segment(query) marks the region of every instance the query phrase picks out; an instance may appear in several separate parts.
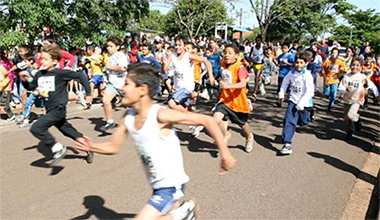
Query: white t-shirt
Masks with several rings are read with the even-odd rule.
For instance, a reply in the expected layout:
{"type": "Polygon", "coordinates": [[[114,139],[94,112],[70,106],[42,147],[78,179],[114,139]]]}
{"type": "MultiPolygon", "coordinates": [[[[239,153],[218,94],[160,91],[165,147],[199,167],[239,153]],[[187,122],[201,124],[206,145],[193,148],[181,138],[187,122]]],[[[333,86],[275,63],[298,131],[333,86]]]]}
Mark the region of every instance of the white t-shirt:
{"type": "Polygon", "coordinates": [[[259,64],[263,63],[264,55],[263,51],[263,47],[262,44],[258,50],[255,45],[252,49],[252,55],[251,60],[252,58],[253,63],[259,64]]]}
{"type": "MultiPolygon", "coordinates": [[[[119,89],[123,88],[122,87],[125,83],[125,78],[127,75],[127,71],[122,72],[110,70],[107,69],[107,73],[109,74],[109,81],[115,88],[119,89]]],[[[123,67],[127,68],[129,64],[129,60],[127,56],[122,52],[120,52],[118,51],[109,57],[107,61],[111,63],[109,64],[116,66],[123,67]]]]}
{"type": "Polygon", "coordinates": [[[191,92],[194,90],[195,83],[194,82],[194,68],[190,61],[189,54],[188,52],[185,52],[185,54],[181,60],[178,60],[177,55],[175,52],[173,55],[172,62],[174,71],[174,75],[173,79],[174,83],[174,89],[177,91],[182,88],[184,88],[191,92]]]}
{"type": "Polygon", "coordinates": [[[157,120],[158,111],[163,107],[155,103],[151,108],[144,124],[140,130],[136,130],[134,125],[136,112],[133,108],[129,109],[125,118],[125,125],[129,133],[134,141],[137,152],[139,155],[145,168],[145,172],[154,190],[155,189],[173,187],[179,188],[184,183],[188,182],[189,178],[184,171],[183,160],[180,143],[178,138],[173,128],[170,132],[169,136],[164,137],[161,132],[157,120]]]}

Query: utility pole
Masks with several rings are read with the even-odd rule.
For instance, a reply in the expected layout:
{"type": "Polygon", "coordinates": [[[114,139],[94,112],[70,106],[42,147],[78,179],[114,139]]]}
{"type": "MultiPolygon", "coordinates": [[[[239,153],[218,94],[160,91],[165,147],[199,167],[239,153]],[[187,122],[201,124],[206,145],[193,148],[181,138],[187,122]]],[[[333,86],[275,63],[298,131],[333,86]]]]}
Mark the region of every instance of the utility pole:
{"type": "Polygon", "coordinates": [[[350,34],[349,45],[351,48],[352,44],[352,28],[353,28],[351,25],[350,30],[350,34]]]}
{"type": "MultiPolygon", "coordinates": [[[[242,28],[242,24],[243,10],[241,7],[240,10],[239,17],[240,15],[239,24],[240,28],[242,28]]],[[[243,41],[243,34],[240,30],[240,41],[239,39],[240,43],[241,45],[243,41]]]]}

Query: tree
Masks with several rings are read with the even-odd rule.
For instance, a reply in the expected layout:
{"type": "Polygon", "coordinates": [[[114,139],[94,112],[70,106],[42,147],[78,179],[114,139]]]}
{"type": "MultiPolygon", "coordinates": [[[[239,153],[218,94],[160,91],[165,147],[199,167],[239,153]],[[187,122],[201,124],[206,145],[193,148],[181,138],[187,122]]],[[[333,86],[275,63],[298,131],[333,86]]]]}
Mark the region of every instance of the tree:
{"type": "Polygon", "coordinates": [[[165,32],[169,34],[174,34],[181,33],[192,38],[197,36],[204,35],[208,32],[213,29],[218,22],[232,22],[228,17],[226,8],[221,0],[178,0],[172,3],[176,6],[166,15],[166,23],[171,25],[166,25],[165,32]]]}
{"type": "Polygon", "coordinates": [[[150,10],[148,16],[141,18],[138,25],[140,28],[159,31],[164,31],[166,23],[165,22],[165,15],[163,14],[158,10],[150,10]]]}
{"type": "Polygon", "coordinates": [[[351,9],[347,11],[342,13],[342,15],[346,20],[348,24],[340,25],[334,28],[332,37],[329,37],[333,40],[336,40],[342,44],[346,46],[353,45],[360,45],[361,42],[370,42],[370,45],[375,46],[378,52],[380,52],[380,13],[376,13],[374,9],[362,10],[357,10],[356,7],[351,7],[351,9]]]}
{"type": "MultiPolygon", "coordinates": [[[[2,19],[7,19],[7,22],[2,22],[1,30],[8,30],[3,32],[3,37],[8,36],[8,42],[16,43],[17,44],[26,42],[18,42],[27,38],[30,45],[32,46],[37,37],[45,27],[49,26],[52,31],[60,32],[65,24],[66,12],[66,7],[65,0],[54,0],[56,1],[46,0],[33,1],[27,0],[2,0],[2,19]]],[[[0,44],[6,43],[3,38],[0,44]]]]}
{"type": "Polygon", "coordinates": [[[302,1],[293,1],[287,1],[285,8],[280,8],[272,14],[275,16],[281,13],[288,8],[292,8],[292,10],[278,17],[268,25],[267,38],[270,41],[296,41],[307,41],[312,38],[316,38],[324,33],[329,31],[336,23],[334,8],[339,1],[335,0],[322,0],[318,1],[314,0],[302,1]]]}

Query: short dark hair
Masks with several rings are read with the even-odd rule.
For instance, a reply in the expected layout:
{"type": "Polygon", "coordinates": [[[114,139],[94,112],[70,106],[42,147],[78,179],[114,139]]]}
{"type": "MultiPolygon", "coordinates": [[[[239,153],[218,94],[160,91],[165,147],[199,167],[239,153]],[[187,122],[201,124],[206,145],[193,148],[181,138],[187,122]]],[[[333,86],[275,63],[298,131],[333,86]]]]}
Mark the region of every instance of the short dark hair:
{"type": "Polygon", "coordinates": [[[358,61],[362,67],[364,64],[364,62],[361,57],[357,56],[353,58],[351,62],[351,66],[352,65],[354,61],[358,61]]]}
{"type": "Polygon", "coordinates": [[[187,39],[183,36],[181,35],[179,35],[174,38],[174,42],[181,41],[185,44],[187,43],[187,39]]]}
{"type": "Polygon", "coordinates": [[[258,35],[258,37],[257,35],[255,39],[259,39],[262,40],[263,39],[262,35],[258,35]]]}
{"type": "Polygon", "coordinates": [[[135,64],[130,64],[128,67],[128,78],[129,76],[134,83],[135,83],[137,87],[142,85],[145,84],[148,86],[149,90],[149,95],[152,100],[157,91],[159,84],[159,74],[157,68],[147,63],[133,63],[135,64]]]}
{"type": "Polygon", "coordinates": [[[310,58],[312,59],[308,61],[311,62],[314,58],[316,56],[316,52],[310,48],[309,48],[305,50],[304,51],[304,52],[309,58],[310,56],[309,60],[310,58]]]}
{"type": "Polygon", "coordinates": [[[372,56],[373,58],[372,53],[365,53],[364,55],[364,59],[367,59],[368,57],[372,58],[372,56]]]}
{"type": "Polygon", "coordinates": [[[289,49],[290,45],[290,44],[286,42],[282,43],[281,47],[287,46],[289,49]]]}
{"type": "Polygon", "coordinates": [[[334,50],[338,51],[339,54],[339,49],[336,47],[335,47],[331,49],[331,54],[334,50]]]}
{"type": "Polygon", "coordinates": [[[30,53],[25,54],[24,56],[24,60],[31,61],[35,62],[34,61],[36,60],[34,54],[29,52],[30,53]]]}
{"type": "Polygon", "coordinates": [[[107,40],[107,42],[111,42],[117,46],[121,46],[123,42],[121,39],[115,36],[110,36],[107,40]]]}
{"type": "Polygon", "coordinates": [[[140,47],[148,47],[148,50],[151,50],[152,47],[151,44],[150,44],[146,42],[142,43],[140,47]]]}
{"type": "Polygon", "coordinates": [[[309,61],[310,63],[310,60],[307,54],[303,51],[298,53],[297,53],[295,57],[295,61],[299,59],[301,59],[308,63],[309,61]]]}
{"type": "Polygon", "coordinates": [[[233,49],[233,51],[237,54],[239,54],[239,49],[236,45],[232,43],[233,44],[229,44],[225,46],[225,49],[229,48],[233,49]]]}
{"type": "Polygon", "coordinates": [[[45,37],[44,40],[45,41],[47,41],[51,43],[51,44],[56,43],[57,43],[57,41],[55,37],[51,35],[49,35],[45,37]]]}
{"type": "Polygon", "coordinates": [[[95,47],[91,45],[89,46],[87,46],[87,50],[89,50],[93,52],[95,51],[95,47]]]}
{"type": "Polygon", "coordinates": [[[19,48],[20,50],[21,48],[27,51],[31,51],[30,50],[29,46],[25,45],[20,45],[19,48]]]}
{"type": "Polygon", "coordinates": [[[61,52],[61,49],[60,48],[53,45],[49,45],[45,47],[44,46],[42,52],[48,53],[51,57],[53,60],[57,60],[59,61],[63,56],[61,52]]]}

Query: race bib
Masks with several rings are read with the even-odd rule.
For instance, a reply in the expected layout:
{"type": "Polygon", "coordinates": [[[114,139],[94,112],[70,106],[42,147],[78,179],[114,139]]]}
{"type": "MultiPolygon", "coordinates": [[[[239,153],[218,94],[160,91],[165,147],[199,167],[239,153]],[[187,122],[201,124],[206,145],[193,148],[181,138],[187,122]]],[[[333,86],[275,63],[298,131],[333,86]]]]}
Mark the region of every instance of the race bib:
{"type": "Polygon", "coordinates": [[[229,83],[227,84],[232,84],[232,72],[226,69],[223,69],[221,75],[222,78],[224,82],[229,83]]]}
{"type": "Polygon", "coordinates": [[[301,92],[302,85],[301,82],[292,82],[290,86],[290,90],[295,93],[300,94],[301,92]]]}
{"type": "Polygon", "coordinates": [[[42,77],[38,78],[38,87],[41,88],[42,91],[51,92],[55,91],[55,76],[44,76],[46,77],[42,77]]]}
{"type": "Polygon", "coordinates": [[[330,65],[328,69],[330,72],[338,72],[339,68],[339,66],[337,65],[330,65]]]}

